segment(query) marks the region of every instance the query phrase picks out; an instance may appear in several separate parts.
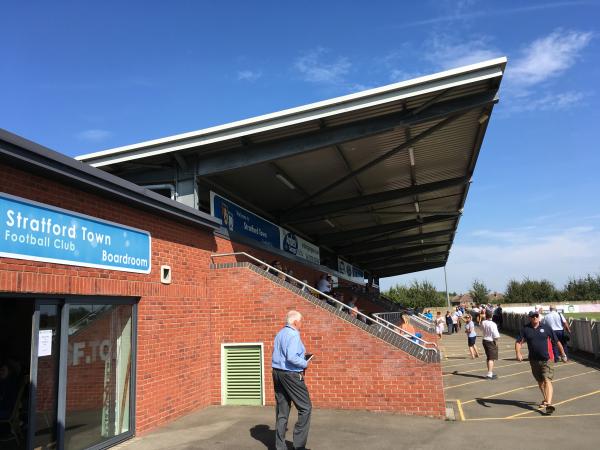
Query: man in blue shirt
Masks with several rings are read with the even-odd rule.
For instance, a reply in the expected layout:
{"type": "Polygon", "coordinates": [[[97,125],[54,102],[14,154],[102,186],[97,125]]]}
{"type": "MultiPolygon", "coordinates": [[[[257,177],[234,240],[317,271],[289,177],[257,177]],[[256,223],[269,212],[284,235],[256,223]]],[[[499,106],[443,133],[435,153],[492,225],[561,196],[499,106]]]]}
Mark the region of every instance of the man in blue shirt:
{"type": "Polygon", "coordinates": [[[307,367],[308,362],[305,357],[305,348],[301,340],[299,331],[301,327],[302,316],[298,311],[292,310],[287,313],[287,324],[275,337],[272,359],[272,367],[276,406],[276,450],[287,450],[285,439],[286,430],[290,411],[290,405],[292,401],[298,412],[298,419],[294,429],[293,440],[294,449],[304,449],[307,441],[310,424],[310,418],[312,406],[310,398],[304,379],[304,371],[307,367]]]}
{"type": "Polygon", "coordinates": [[[529,360],[532,373],[538,384],[543,396],[543,401],[539,406],[546,409],[546,414],[551,414],[556,410],[552,404],[553,390],[552,382],[554,371],[554,364],[551,344],[558,345],[562,359],[566,362],[567,358],[561,343],[557,339],[555,334],[551,328],[546,326],[541,323],[538,311],[530,311],[528,315],[530,323],[523,327],[515,344],[516,358],[520,361],[524,360],[521,349],[523,343],[527,342],[529,354],[529,360]]]}

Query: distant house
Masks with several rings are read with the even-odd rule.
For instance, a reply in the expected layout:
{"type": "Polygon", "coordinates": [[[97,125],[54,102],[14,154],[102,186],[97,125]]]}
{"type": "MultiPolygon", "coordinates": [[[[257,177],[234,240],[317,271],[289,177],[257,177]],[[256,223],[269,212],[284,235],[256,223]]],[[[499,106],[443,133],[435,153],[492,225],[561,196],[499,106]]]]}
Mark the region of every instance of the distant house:
{"type": "Polygon", "coordinates": [[[473,299],[470,293],[465,293],[463,294],[459,294],[455,296],[451,299],[451,304],[455,305],[464,304],[469,304],[473,302],[473,299]]]}
{"type": "Polygon", "coordinates": [[[504,294],[496,292],[491,292],[493,293],[488,294],[488,299],[489,303],[495,304],[499,303],[503,303],[504,299],[504,294]]]}

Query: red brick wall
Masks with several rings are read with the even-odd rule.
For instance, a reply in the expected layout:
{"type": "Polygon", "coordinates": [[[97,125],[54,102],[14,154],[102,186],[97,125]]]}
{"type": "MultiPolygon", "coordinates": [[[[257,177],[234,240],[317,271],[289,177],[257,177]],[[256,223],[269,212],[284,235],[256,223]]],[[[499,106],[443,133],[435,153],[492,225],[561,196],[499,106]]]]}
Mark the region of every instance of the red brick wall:
{"type": "Polygon", "coordinates": [[[316,357],[307,374],[306,378],[314,406],[326,408],[394,411],[407,414],[441,417],[445,416],[445,407],[440,364],[425,363],[331,314],[301,297],[291,293],[286,289],[246,268],[217,269],[209,279],[211,296],[213,300],[211,319],[214,340],[211,352],[213,368],[212,403],[221,403],[220,355],[221,343],[263,342],[265,354],[265,388],[267,404],[274,404],[273,386],[270,376],[270,360],[273,338],[283,325],[286,312],[291,309],[298,309],[305,317],[302,332],[303,340],[308,352],[315,353],[316,357]]]}
{"type": "Polygon", "coordinates": [[[118,296],[140,296],[138,315],[137,404],[137,432],[143,432],[192,411],[210,404],[210,360],[207,356],[210,349],[209,304],[206,288],[210,252],[216,249],[215,238],[205,229],[181,224],[155,214],[144,211],[0,164],[0,178],[3,192],[149,231],[152,236],[152,273],[148,275],[4,258],[0,258],[0,292],[118,296]],[[172,267],[172,285],[161,285],[159,270],[162,263],[172,267]]]}
{"type": "MultiPolygon", "coordinates": [[[[387,410],[436,416],[443,415],[443,396],[439,365],[426,365],[389,345],[343,322],[299,297],[246,269],[234,271],[209,271],[210,252],[238,250],[242,247],[223,239],[217,239],[206,229],[182,224],[149,212],[0,164],[0,178],[3,192],[148,231],[152,234],[152,273],[147,275],[5,258],[0,258],[0,292],[80,295],[85,296],[139,296],[138,322],[136,424],[138,434],[210,404],[220,404],[220,342],[265,341],[265,358],[269,361],[273,336],[282,325],[285,311],[296,306],[307,315],[305,342],[319,356],[309,374],[309,382],[316,407],[387,410]],[[163,263],[172,267],[172,285],[161,285],[159,270],[163,263]],[[353,363],[345,364],[346,356],[353,363]]],[[[319,273],[292,262],[283,262],[293,268],[299,278],[314,283],[319,273]]],[[[246,248],[251,253],[270,261],[280,257],[246,248]]],[[[267,401],[272,404],[272,384],[267,376],[267,401]]]]}

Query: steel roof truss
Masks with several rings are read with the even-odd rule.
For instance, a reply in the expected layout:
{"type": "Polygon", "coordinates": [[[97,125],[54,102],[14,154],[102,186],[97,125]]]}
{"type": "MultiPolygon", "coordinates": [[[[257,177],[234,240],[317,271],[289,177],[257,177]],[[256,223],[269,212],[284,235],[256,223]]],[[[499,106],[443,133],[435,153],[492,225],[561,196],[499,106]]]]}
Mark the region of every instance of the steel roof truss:
{"type": "Polygon", "coordinates": [[[291,223],[309,218],[319,218],[333,213],[384,202],[396,199],[439,190],[459,185],[466,184],[469,180],[465,177],[459,177],[451,179],[398,189],[372,194],[364,195],[358,198],[354,197],[316,205],[292,211],[281,216],[281,220],[286,223],[291,223]]]}

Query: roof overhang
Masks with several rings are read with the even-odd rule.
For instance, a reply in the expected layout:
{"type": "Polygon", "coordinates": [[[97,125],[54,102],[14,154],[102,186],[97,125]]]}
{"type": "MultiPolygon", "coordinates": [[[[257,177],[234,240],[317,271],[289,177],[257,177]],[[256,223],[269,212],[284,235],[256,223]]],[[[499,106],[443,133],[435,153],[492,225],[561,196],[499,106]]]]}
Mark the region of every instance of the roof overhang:
{"type": "Polygon", "coordinates": [[[2,129],[0,129],[0,161],[22,170],[64,183],[95,194],[117,200],[127,204],[165,216],[177,221],[214,230],[220,228],[222,221],[203,212],[166,198],[156,193],[101,170],[80,162],[2,129]]]}
{"type": "Polygon", "coordinates": [[[478,156],[494,105],[507,60],[499,58],[488,61],[349,95],[202,130],[84,155],[78,159],[138,183],[172,180],[181,172],[190,173],[202,189],[210,189],[299,234],[364,269],[386,276],[445,265],[456,232],[478,156]]]}

